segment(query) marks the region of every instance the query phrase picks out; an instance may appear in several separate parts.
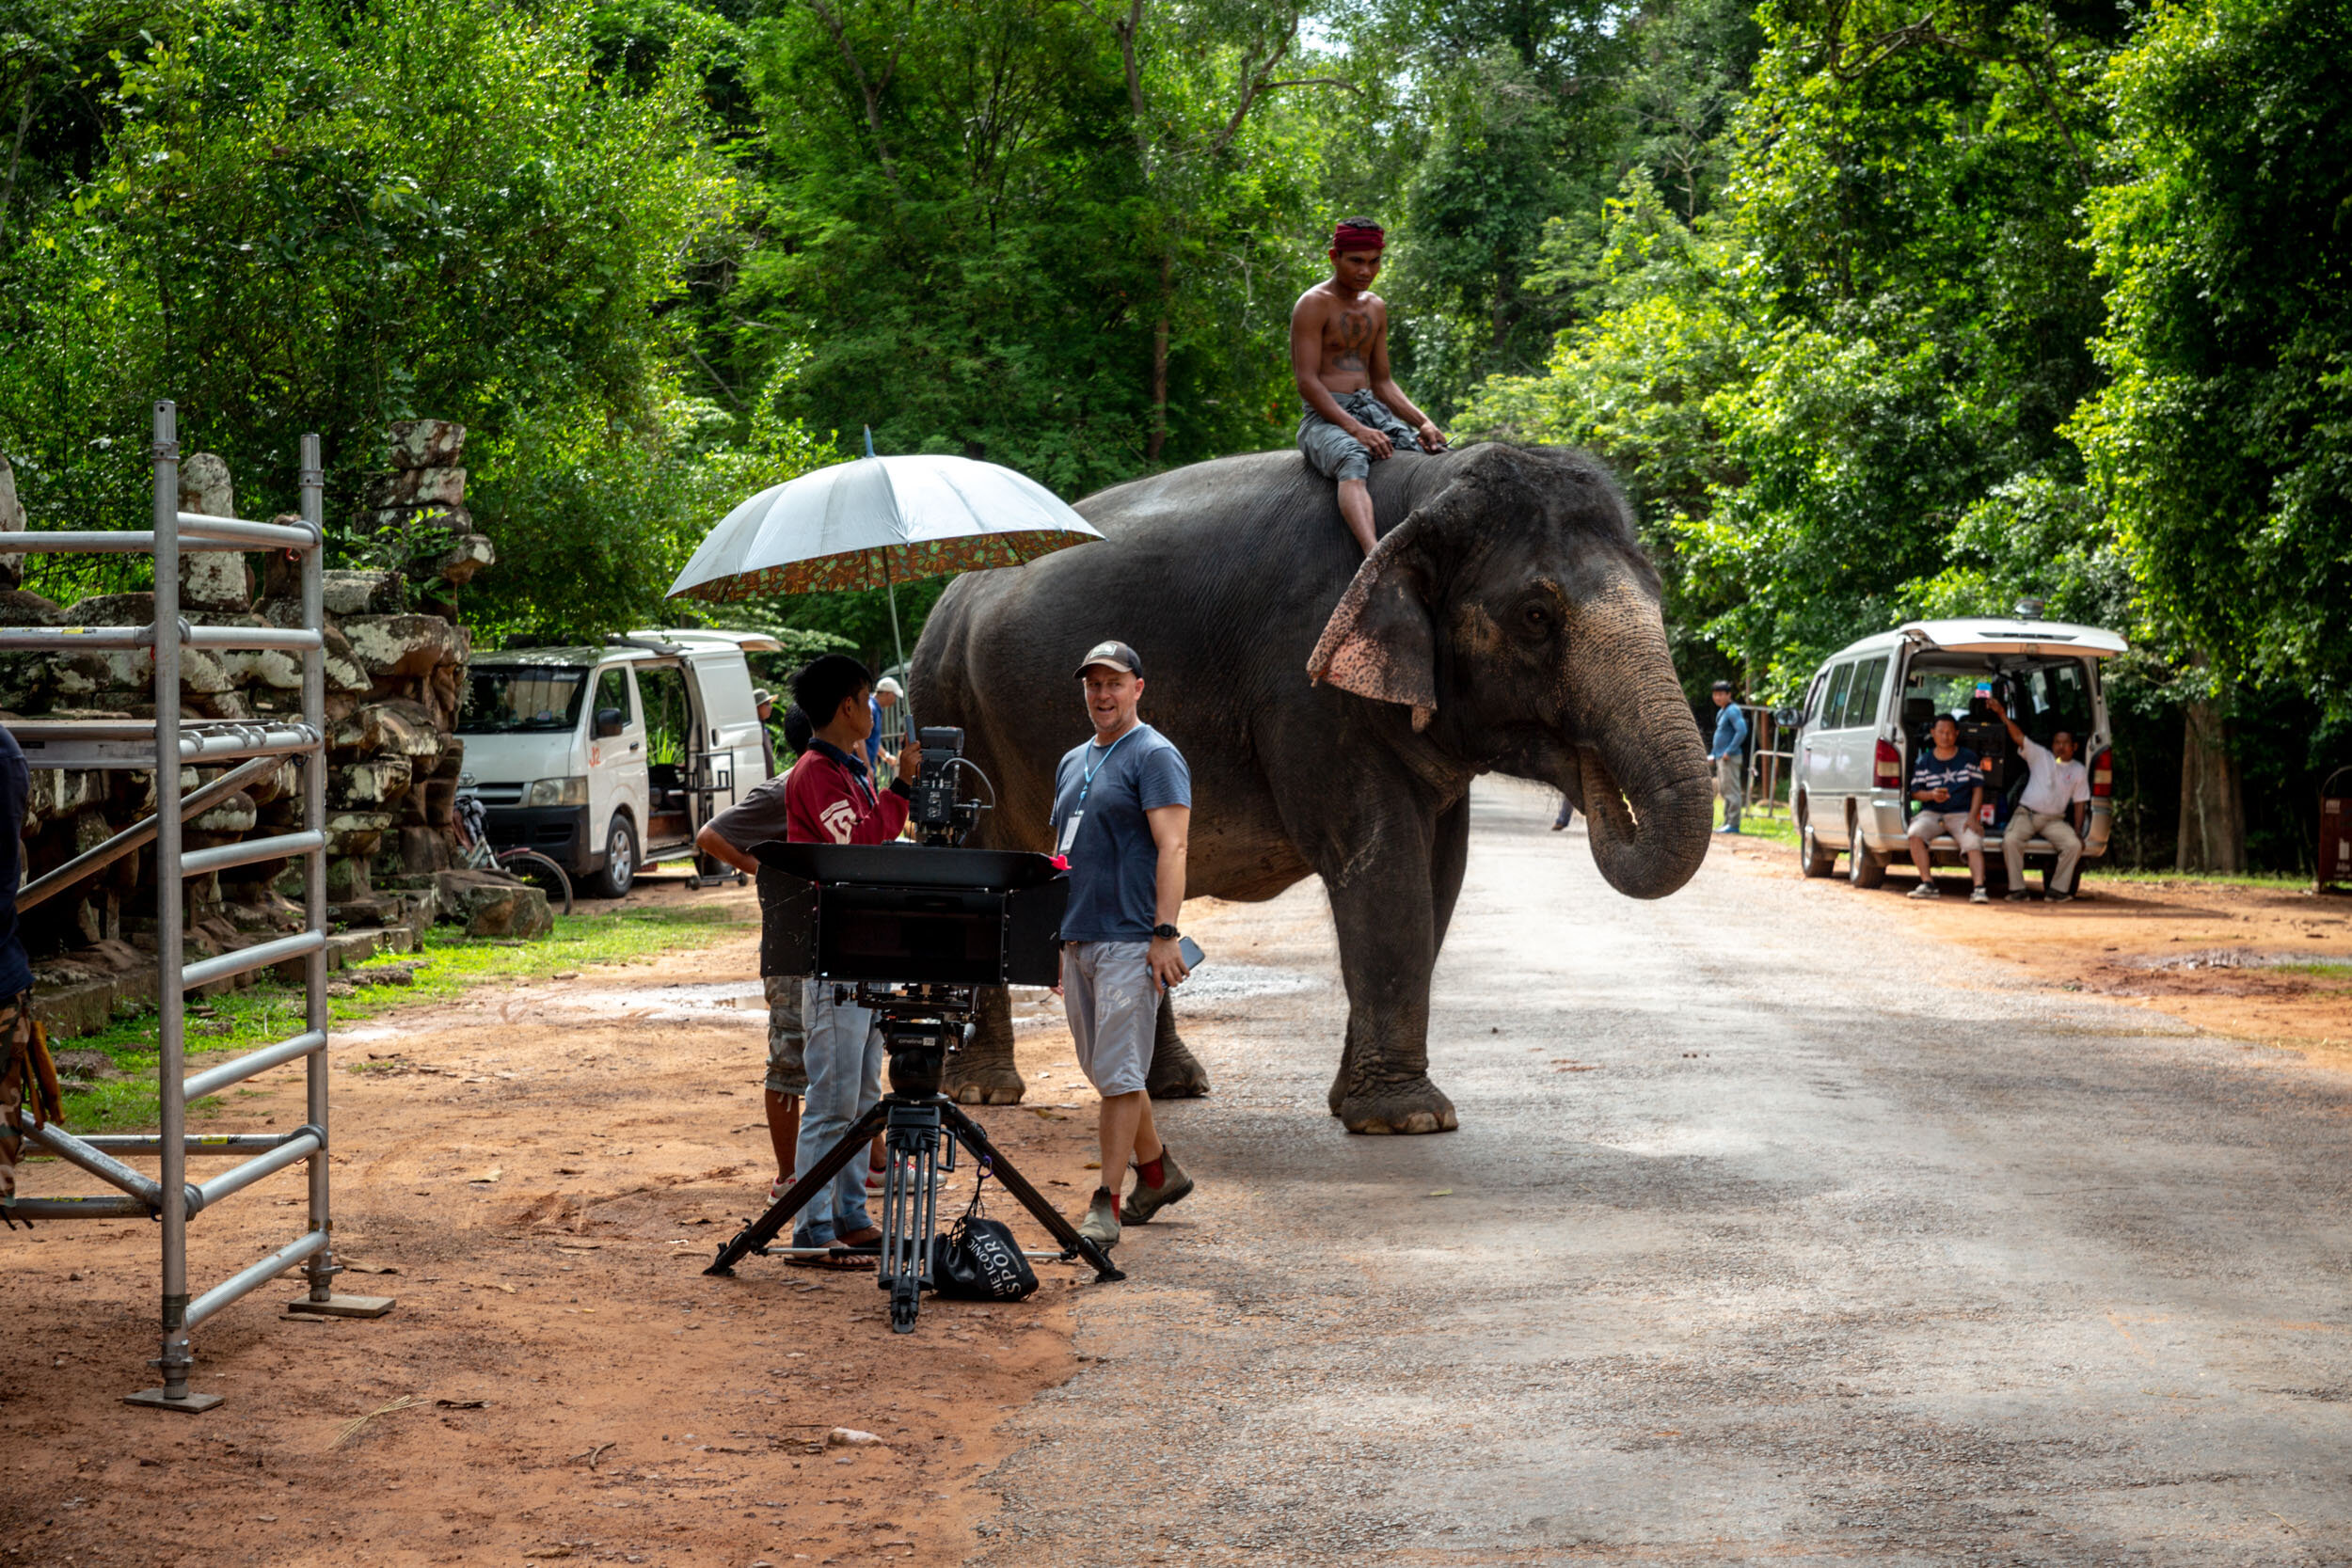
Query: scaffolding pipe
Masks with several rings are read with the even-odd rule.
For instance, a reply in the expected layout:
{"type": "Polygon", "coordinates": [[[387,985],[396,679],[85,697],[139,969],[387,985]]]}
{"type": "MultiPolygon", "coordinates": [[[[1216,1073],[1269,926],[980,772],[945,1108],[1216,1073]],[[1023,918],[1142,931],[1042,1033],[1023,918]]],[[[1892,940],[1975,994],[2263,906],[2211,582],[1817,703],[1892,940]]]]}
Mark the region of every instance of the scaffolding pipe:
{"type": "MultiPolygon", "coordinates": [[[[323,949],[327,942],[325,932],[312,930],[238,949],[184,967],[178,974],[179,990],[192,990],[218,980],[323,949]]],[[[177,994],[173,987],[166,986],[164,990],[177,994]]]]}
{"type": "MultiPolygon", "coordinates": [[[[212,1094],[267,1069],[300,1057],[323,1051],[326,1044],[326,1031],[313,1029],[195,1074],[184,1081],[182,1093],[191,1101],[212,1094]]],[[[201,1140],[192,1138],[186,1141],[192,1147],[201,1140]]]]}
{"type": "MultiPolygon", "coordinates": [[[[342,1270],[331,1248],[330,1163],[324,1149],[328,1137],[330,1088],[329,1063],[325,1042],[329,1022],[326,953],[322,949],[306,958],[306,1028],[321,1039],[321,1047],[308,1055],[306,1073],[307,1118],[318,1132],[322,1148],[310,1165],[307,1193],[310,1227],[321,1240],[306,1272],[307,1300],[312,1307],[326,1310],[334,1300],[333,1280],[342,1270]]],[[[321,835],[321,845],[310,852],[306,868],[305,924],[323,934],[328,926],[327,880],[324,832],[326,821],[326,756],[324,745],[304,766],[304,825],[321,835]]],[[[324,477],[320,438],[314,434],[303,436],[300,448],[300,515],[315,540],[324,539],[324,477]]],[[[302,661],[303,710],[308,720],[325,731],[326,682],[323,639],[320,646],[304,651],[302,661]]],[[[301,566],[301,616],[305,626],[324,627],[324,550],[314,547],[304,555],[301,566]]]]}
{"type": "MultiPolygon", "coordinates": [[[[222,1156],[264,1152],[303,1134],[300,1131],[285,1133],[188,1134],[183,1142],[189,1157],[222,1156]]],[[[160,1138],[154,1134],[94,1134],[82,1139],[87,1146],[114,1154],[135,1154],[152,1155],[160,1152],[160,1138]]]]}
{"type": "Polygon", "coordinates": [[[222,1308],[270,1281],[326,1247],[328,1237],[322,1231],[313,1231],[301,1237],[203,1293],[186,1306],[183,1322],[191,1330],[222,1308]]]}
{"type": "Polygon", "coordinates": [[[191,1214],[310,1157],[323,1149],[323,1139],[317,1128],[297,1129],[295,1136],[278,1148],[222,1173],[196,1187],[190,1209],[191,1214]]]}
{"type": "Polygon", "coordinates": [[[313,528],[262,522],[200,514],[177,512],[173,522],[184,537],[233,543],[244,548],[288,548],[307,551],[320,543],[320,535],[313,528]]]}
{"type": "Polygon", "coordinates": [[[135,1197],[150,1208],[161,1206],[162,1185],[116,1159],[106,1150],[66,1132],[55,1124],[38,1125],[21,1110],[14,1115],[14,1125],[24,1134],[59,1158],[135,1197]]]}
{"type": "MultiPolygon", "coordinates": [[[[33,907],[148,844],[155,835],[157,817],[152,814],[24,887],[17,896],[19,911],[33,907]]],[[[183,817],[199,815],[281,766],[275,758],[259,758],[231,770],[185,798],[181,808],[183,817]]]]}
{"type": "MultiPolygon", "coordinates": [[[[183,877],[195,876],[277,858],[289,858],[324,846],[324,834],[314,830],[258,839],[244,840],[185,854],[183,861],[183,877]]],[[[261,759],[275,764],[277,759],[261,759]]]]}
{"type": "MultiPolygon", "coordinates": [[[[176,637],[157,640],[153,651],[156,819],[156,936],[160,969],[157,991],[161,1189],[179,1193],[185,1187],[185,1102],[178,1088],[184,1075],[184,977],[171,974],[184,951],[183,882],[179,873],[183,845],[179,768],[169,763],[181,755],[181,646],[176,637]]],[[[175,404],[162,400],[155,404],[153,433],[153,625],[173,627],[180,618],[179,463],[175,404]]],[[[188,1329],[187,1208],[179,1202],[161,1205],[162,1346],[158,1362],[165,1400],[186,1401],[192,1358],[188,1329]]]]}

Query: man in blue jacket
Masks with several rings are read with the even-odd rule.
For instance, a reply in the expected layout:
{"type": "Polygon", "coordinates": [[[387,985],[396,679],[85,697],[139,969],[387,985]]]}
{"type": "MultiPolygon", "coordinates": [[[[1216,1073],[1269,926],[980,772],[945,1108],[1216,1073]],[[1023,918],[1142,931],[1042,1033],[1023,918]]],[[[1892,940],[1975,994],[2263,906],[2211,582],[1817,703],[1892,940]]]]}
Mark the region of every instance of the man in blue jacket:
{"type": "Polygon", "coordinates": [[[1740,819],[1744,803],[1744,746],[1750,730],[1740,706],[1735,702],[1732,683],[1719,680],[1712,687],[1712,699],[1719,712],[1708,756],[1715,767],[1717,790],[1723,801],[1723,820],[1716,832],[1736,834],[1740,832],[1740,819]]]}

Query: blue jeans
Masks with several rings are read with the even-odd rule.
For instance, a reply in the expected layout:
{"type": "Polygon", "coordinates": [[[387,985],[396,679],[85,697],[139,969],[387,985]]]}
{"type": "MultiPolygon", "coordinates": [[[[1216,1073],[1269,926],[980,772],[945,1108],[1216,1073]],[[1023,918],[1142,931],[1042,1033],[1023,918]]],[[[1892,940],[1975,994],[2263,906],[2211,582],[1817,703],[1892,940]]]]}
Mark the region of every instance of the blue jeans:
{"type": "MultiPolygon", "coordinates": [[[[803,996],[807,1086],[796,1151],[796,1168],[813,1172],[820,1159],[880,1098],[882,1043],[869,1009],[835,1002],[831,982],[808,981],[803,996]]],[[[841,1234],[868,1227],[865,1183],[867,1162],[862,1149],[803,1212],[793,1244],[825,1246],[841,1234]]]]}

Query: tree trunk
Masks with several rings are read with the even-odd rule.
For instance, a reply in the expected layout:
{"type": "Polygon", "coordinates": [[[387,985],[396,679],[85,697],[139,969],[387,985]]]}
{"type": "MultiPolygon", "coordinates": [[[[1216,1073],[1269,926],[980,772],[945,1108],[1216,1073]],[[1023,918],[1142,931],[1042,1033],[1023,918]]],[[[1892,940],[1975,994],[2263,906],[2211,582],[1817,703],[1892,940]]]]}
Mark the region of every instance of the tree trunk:
{"type": "Polygon", "coordinates": [[[1151,425],[1147,447],[1147,461],[1159,463],[1166,444],[1172,270],[1172,259],[1164,253],[1159,261],[1159,309],[1154,327],[1150,386],[1151,425]]]}
{"type": "Polygon", "coordinates": [[[2200,698],[2185,705],[2181,805],[2176,855],[2178,870],[2233,874],[2245,870],[2245,814],[2238,761],[2234,753],[2234,731],[2219,700],[2200,698]]]}

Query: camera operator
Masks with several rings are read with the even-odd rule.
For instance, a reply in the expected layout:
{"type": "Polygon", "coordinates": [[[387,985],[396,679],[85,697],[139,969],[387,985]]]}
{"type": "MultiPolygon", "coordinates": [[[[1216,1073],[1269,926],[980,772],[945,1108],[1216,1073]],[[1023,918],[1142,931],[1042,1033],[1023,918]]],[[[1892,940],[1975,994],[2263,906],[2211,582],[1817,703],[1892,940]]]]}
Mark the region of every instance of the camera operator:
{"type": "MultiPolygon", "coordinates": [[[[807,747],[786,777],[760,786],[702,828],[696,847],[755,876],[760,868],[750,848],[769,841],[881,845],[898,837],[908,817],[908,781],[920,772],[920,748],[912,738],[897,756],[899,781],[878,792],[858,752],[872,729],[868,701],[873,678],[863,664],[844,655],[826,655],[809,663],[793,679],[794,703],[815,726],[807,747]]],[[[868,1009],[835,1001],[833,986],[808,981],[802,991],[806,1105],[796,1131],[794,1169],[812,1166],[880,1097],[882,1045],[868,1009]]],[[[864,1172],[853,1163],[803,1212],[792,1243],[797,1247],[871,1244],[881,1237],[867,1216],[864,1172]]],[[[787,1170],[781,1123],[789,1064],[777,1061],[778,1032],[771,1010],[769,1120],[781,1175],[787,1170]]]]}
{"type": "Polygon", "coordinates": [[[1101,1096],[1099,1132],[1103,1179],[1077,1230],[1105,1249],[1118,1242],[1121,1224],[1141,1224],[1194,1189],[1156,1133],[1146,1088],[1162,992],[1187,975],[1174,924],[1184,897],[1190,803],[1189,770],[1177,748],[1136,715],[1144,687],[1141,660],[1127,643],[1106,641],[1090,650],[1077,672],[1095,736],[1060,759],[1052,818],[1058,854],[1068,861],[1069,895],[1062,924],[1061,991],[1080,1066],[1101,1096]],[[1122,1207],[1120,1196],[1131,1162],[1137,1172],[1137,1185],[1122,1207]]]}

